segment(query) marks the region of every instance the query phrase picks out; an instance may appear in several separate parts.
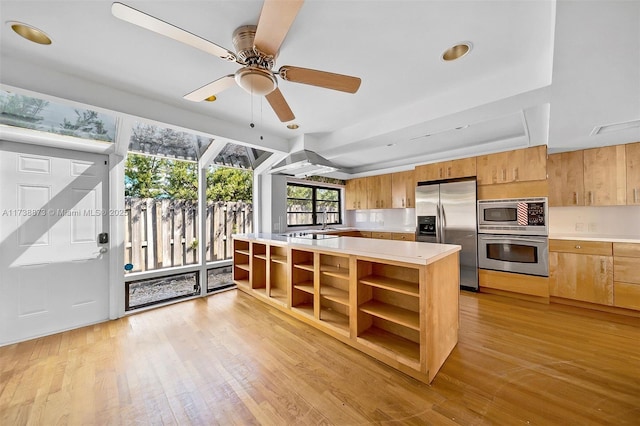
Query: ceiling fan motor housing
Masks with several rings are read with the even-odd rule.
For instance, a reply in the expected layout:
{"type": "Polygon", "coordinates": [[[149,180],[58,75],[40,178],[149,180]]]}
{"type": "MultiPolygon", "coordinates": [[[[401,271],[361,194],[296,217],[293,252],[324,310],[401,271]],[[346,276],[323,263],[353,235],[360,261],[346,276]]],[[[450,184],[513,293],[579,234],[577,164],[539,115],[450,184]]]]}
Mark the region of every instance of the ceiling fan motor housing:
{"type": "Polygon", "coordinates": [[[272,92],[277,86],[277,82],[276,78],[271,70],[274,65],[274,58],[263,53],[256,49],[254,44],[256,29],[256,25],[246,25],[237,28],[233,34],[233,43],[236,50],[238,59],[247,66],[236,71],[235,78],[237,84],[250,94],[254,95],[263,96],[272,92]]]}

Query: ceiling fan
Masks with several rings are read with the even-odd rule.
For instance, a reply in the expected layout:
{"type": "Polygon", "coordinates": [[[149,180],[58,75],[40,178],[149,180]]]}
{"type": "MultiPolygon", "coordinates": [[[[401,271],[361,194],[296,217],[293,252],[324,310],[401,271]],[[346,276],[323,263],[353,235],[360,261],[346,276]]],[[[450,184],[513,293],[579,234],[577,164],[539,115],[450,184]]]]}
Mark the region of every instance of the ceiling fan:
{"type": "Polygon", "coordinates": [[[350,93],[354,93],[360,88],[361,78],[310,69],[285,65],[274,73],[273,69],[280,47],[300,9],[304,0],[265,0],[261,12],[257,26],[253,25],[241,26],[234,31],[232,38],[236,53],[173,25],[119,2],[112,3],[112,13],[115,17],[217,56],[221,59],[243,65],[233,74],[224,76],[184,96],[187,100],[199,102],[211,97],[236,84],[252,95],[264,96],[282,123],[296,118],[278,87],[277,76],[287,81],[306,84],[350,93]]]}

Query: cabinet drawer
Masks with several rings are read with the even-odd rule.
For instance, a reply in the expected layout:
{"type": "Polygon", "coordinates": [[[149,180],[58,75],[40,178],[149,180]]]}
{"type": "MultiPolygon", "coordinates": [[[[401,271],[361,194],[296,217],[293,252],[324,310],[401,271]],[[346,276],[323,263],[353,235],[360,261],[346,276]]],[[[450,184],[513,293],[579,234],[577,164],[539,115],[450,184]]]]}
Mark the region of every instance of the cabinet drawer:
{"type": "Polygon", "coordinates": [[[561,240],[549,239],[549,252],[558,252],[582,254],[609,256],[613,255],[612,243],[608,242],[600,242],[576,240],[561,240]]]}
{"type": "Polygon", "coordinates": [[[613,243],[613,250],[614,256],[620,256],[629,257],[640,258],[640,243],[613,243]]]}
{"type": "Polygon", "coordinates": [[[640,284],[640,258],[614,256],[614,280],[630,283],[640,284]]]}
{"type": "Polygon", "coordinates": [[[373,232],[372,230],[371,234],[371,238],[378,239],[384,239],[391,240],[392,238],[392,234],[389,232],[373,232]]]}
{"type": "Polygon", "coordinates": [[[620,282],[614,282],[614,306],[631,309],[640,310],[640,285],[620,282]]]}
{"type": "Polygon", "coordinates": [[[392,239],[394,240],[409,241],[415,241],[415,234],[411,233],[393,233],[392,235],[392,239]]]}

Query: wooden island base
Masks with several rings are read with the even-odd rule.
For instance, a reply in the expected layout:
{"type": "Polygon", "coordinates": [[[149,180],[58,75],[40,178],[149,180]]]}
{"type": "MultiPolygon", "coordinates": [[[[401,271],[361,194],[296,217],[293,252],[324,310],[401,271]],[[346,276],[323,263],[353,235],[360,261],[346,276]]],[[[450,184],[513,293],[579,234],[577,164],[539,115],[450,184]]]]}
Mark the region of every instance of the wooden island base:
{"type": "Polygon", "coordinates": [[[234,281],[239,289],[363,352],[425,383],[430,383],[457,343],[459,322],[458,313],[459,291],[459,246],[398,241],[384,241],[375,253],[370,253],[372,241],[365,247],[362,239],[347,237],[325,240],[284,239],[268,234],[234,235],[234,281]]]}

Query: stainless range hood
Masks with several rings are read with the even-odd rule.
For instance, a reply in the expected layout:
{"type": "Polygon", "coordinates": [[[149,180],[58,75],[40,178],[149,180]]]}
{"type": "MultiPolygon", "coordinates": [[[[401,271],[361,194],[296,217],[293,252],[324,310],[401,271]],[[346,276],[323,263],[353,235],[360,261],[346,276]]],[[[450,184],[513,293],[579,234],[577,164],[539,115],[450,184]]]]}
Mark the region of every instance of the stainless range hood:
{"type": "Polygon", "coordinates": [[[275,174],[282,174],[297,177],[304,177],[329,173],[339,169],[328,160],[314,152],[307,150],[302,150],[291,154],[271,168],[270,173],[275,174]]]}

